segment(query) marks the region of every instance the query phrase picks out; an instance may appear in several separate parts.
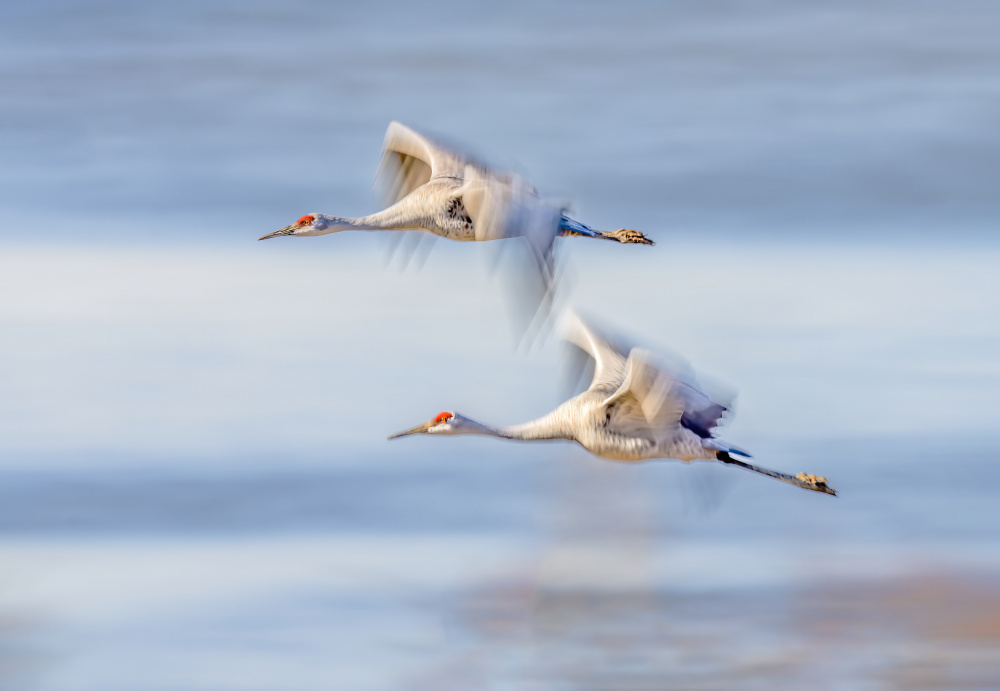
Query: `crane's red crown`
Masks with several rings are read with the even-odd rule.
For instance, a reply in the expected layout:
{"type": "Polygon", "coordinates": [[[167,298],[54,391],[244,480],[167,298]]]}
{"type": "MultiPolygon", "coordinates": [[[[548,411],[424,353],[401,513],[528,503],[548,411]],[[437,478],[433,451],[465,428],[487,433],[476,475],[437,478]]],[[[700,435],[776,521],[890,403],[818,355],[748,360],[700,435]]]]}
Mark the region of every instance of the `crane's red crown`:
{"type": "Polygon", "coordinates": [[[450,420],[453,416],[450,412],[440,412],[434,419],[434,424],[441,424],[446,422],[450,420]]]}
{"type": "Polygon", "coordinates": [[[298,225],[308,225],[312,223],[315,219],[314,215],[309,214],[301,217],[297,222],[298,225]]]}

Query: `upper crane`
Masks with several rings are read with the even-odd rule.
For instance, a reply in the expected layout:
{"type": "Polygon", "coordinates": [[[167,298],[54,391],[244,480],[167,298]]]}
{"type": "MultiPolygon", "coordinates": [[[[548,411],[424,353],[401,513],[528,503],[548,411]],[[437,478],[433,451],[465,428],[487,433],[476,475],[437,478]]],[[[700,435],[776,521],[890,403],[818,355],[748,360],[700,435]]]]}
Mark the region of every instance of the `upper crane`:
{"type": "Polygon", "coordinates": [[[517,237],[525,238],[547,281],[552,278],[552,244],[557,236],[576,236],[605,239],[623,243],[654,245],[643,233],[625,229],[609,232],[594,229],[567,216],[560,205],[541,198],[533,186],[518,175],[494,169],[476,161],[469,155],[443,145],[397,122],[391,122],[387,130],[378,175],[379,186],[384,190],[387,209],[367,216],[350,218],[314,213],[306,214],[290,225],[264,236],[260,240],[283,236],[313,236],[349,230],[423,230],[455,241],[483,241],[517,237]]]}

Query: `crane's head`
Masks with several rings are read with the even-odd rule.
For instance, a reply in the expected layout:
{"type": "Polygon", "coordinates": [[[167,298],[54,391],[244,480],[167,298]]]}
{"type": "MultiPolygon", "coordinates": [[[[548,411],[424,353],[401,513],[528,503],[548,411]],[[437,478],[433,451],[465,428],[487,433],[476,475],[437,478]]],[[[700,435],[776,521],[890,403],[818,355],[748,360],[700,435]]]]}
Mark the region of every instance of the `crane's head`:
{"type": "Polygon", "coordinates": [[[261,240],[282,236],[310,236],[326,234],[345,228],[333,222],[333,218],[317,213],[311,213],[301,217],[294,223],[274,232],[259,238],[261,240]]]}
{"type": "Polygon", "coordinates": [[[390,436],[389,439],[420,433],[437,434],[459,434],[472,431],[471,427],[478,426],[470,420],[453,412],[447,411],[440,413],[431,420],[415,427],[390,436]]]}

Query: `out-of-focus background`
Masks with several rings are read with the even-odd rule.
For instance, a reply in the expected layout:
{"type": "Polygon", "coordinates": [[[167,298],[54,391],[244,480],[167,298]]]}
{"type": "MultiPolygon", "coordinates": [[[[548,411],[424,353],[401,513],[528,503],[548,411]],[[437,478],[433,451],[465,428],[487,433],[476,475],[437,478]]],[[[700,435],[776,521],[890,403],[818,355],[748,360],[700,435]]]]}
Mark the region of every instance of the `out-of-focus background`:
{"type": "Polygon", "coordinates": [[[58,2],[4,2],[0,17],[0,688],[48,690],[413,689],[982,689],[1000,686],[1000,386],[1000,248],[994,239],[1000,214],[1000,13],[991,2],[576,3],[58,2]],[[597,460],[569,444],[513,445],[480,438],[384,440],[446,408],[501,425],[544,414],[565,395],[557,340],[518,349],[499,278],[484,247],[440,242],[410,265],[372,233],[254,242],[309,211],[358,216],[377,209],[372,187],[383,131],[392,118],[467,143],[487,158],[529,174],[544,194],[572,202],[573,215],[599,228],[635,227],[656,239],[656,248],[560,240],[563,299],[648,347],[669,347],[740,394],[726,438],[751,450],[763,466],[827,475],[841,497],[820,496],[731,468],[663,462],[629,467],[597,460]]]}

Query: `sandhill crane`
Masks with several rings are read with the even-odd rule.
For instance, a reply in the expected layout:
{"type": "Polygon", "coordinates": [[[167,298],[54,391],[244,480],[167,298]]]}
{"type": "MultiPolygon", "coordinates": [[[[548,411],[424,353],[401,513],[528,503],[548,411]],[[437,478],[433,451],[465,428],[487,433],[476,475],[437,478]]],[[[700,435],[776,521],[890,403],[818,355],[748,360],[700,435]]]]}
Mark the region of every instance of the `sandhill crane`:
{"type": "Polygon", "coordinates": [[[653,459],[712,460],[734,465],[810,490],[837,495],[824,478],[803,473],[794,476],[754,465],[734,457],[751,458],[748,453],[715,437],[714,432],[727,410],[700,390],[695,382],[655,363],[648,352],[637,348],[627,351],[596,332],[574,315],[569,314],[567,339],[591,357],[595,363],[594,377],[588,389],[539,419],[512,427],[494,427],[479,423],[452,411],[442,412],[428,422],[389,437],[394,438],[419,433],[452,435],[477,434],[524,441],[564,439],[577,442],[595,456],[618,461],[640,461],[653,459]]]}
{"type": "Polygon", "coordinates": [[[454,149],[445,146],[397,122],[392,122],[387,129],[378,177],[389,207],[368,217],[348,218],[316,213],[306,214],[290,225],[264,236],[260,240],[283,236],[314,236],[348,230],[421,230],[457,241],[482,241],[524,236],[547,278],[552,277],[552,242],[556,236],[579,236],[612,240],[622,243],[655,244],[638,231],[623,229],[613,232],[599,231],[566,216],[561,206],[540,198],[532,185],[519,176],[493,169],[454,149]]]}

